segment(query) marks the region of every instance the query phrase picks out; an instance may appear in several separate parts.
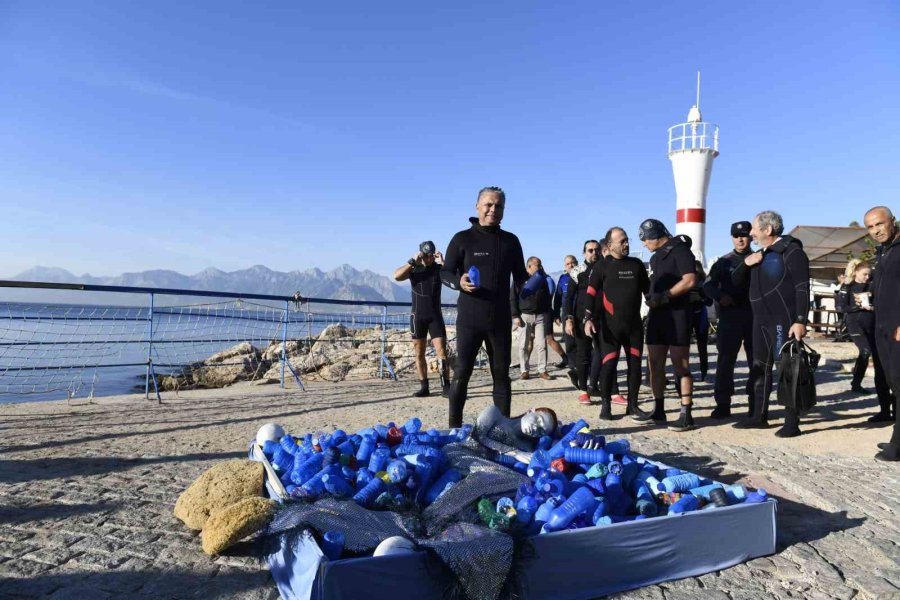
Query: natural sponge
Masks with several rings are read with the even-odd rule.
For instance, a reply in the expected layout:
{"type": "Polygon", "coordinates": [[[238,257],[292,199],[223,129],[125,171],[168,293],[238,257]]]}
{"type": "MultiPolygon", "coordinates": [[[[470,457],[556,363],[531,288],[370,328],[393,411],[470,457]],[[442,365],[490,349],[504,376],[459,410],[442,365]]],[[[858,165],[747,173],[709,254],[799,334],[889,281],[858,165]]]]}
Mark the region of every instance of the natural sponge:
{"type": "Polygon", "coordinates": [[[266,525],[274,513],[276,505],[274,501],[258,497],[243,499],[227,507],[213,512],[207,521],[202,531],[202,548],[208,555],[216,555],[251,534],[259,530],[266,525]]]}
{"type": "Polygon", "coordinates": [[[212,512],[227,507],[245,498],[262,496],[264,469],[261,463],[245,459],[237,459],[219,463],[205,472],[186,490],[182,493],[175,504],[174,513],[188,527],[195,530],[201,530],[212,512]]]}

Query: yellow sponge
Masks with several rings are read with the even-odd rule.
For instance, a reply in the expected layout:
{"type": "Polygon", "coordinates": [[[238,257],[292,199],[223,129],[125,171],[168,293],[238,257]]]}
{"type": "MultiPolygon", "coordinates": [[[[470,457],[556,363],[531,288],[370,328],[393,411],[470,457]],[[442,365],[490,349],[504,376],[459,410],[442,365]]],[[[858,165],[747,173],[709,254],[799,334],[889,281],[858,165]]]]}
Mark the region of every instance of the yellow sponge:
{"type": "Polygon", "coordinates": [[[262,496],[264,469],[261,463],[245,459],[236,459],[217,464],[202,474],[177,500],[174,510],[175,516],[184,522],[187,527],[196,530],[201,530],[212,512],[229,506],[242,499],[262,496]]]}
{"type": "Polygon", "coordinates": [[[251,534],[263,528],[274,514],[276,505],[274,501],[262,498],[246,498],[227,507],[213,512],[207,521],[202,531],[202,548],[208,555],[216,555],[251,534]]]}

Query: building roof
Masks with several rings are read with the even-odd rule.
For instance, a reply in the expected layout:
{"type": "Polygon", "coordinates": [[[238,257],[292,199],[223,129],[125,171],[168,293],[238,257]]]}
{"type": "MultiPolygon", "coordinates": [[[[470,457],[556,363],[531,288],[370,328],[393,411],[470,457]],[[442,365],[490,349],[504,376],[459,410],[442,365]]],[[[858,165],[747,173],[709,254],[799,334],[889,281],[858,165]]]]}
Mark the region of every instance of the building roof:
{"type": "Polygon", "coordinates": [[[838,274],[843,272],[849,259],[849,253],[858,256],[868,248],[867,237],[867,230],[862,227],[841,227],[800,225],[793,228],[788,234],[801,241],[810,261],[811,279],[835,281],[838,274]]]}

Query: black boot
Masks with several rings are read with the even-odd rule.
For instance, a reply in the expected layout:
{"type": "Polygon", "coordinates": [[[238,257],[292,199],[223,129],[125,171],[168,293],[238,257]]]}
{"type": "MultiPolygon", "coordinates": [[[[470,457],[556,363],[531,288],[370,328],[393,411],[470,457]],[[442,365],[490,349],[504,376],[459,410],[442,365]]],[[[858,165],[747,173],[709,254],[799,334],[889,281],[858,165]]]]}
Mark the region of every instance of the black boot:
{"type": "Polygon", "coordinates": [[[785,438],[795,437],[801,435],[801,431],[799,428],[799,416],[793,411],[789,409],[786,409],[785,414],[785,419],[784,424],[775,434],[776,437],[785,438]]]}
{"type": "Polygon", "coordinates": [[[439,360],[439,376],[441,388],[441,394],[446,397],[449,395],[450,380],[449,373],[449,369],[448,364],[446,360],[439,360]]]}
{"type": "Polygon", "coordinates": [[[412,395],[415,397],[425,397],[430,396],[429,384],[429,380],[427,378],[420,381],[420,389],[412,395]]]}
{"type": "Polygon", "coordinates": [[[660,398],[654,399],[655,405],[655,410],[651,413],[636,414],[632,417],[635,421],[648,424],[652,421],[662,422],[666,422],[666,414],[664,408],[664,399],[660,398]]]}
{"type": "Polygon", "coordinates": [[[611,407],[611,400],[608,398],[601,398],[601,408],[599,416],[600,420],[612,420],[611,407]]]}
{"type": "Polygon", "coordinates": [[[696,427],[692,418],[692,405],[681,405],[681,410],[678,419],[673,423],[668,426],[669,430],[677,432],[683,432],[691,430],[696,427]]]}

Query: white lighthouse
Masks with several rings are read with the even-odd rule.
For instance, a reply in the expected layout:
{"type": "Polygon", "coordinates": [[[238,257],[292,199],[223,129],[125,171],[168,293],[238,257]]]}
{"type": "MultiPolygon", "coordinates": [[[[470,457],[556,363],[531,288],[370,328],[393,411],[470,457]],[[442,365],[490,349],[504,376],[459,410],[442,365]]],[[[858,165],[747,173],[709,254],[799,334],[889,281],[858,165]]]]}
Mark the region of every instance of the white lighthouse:
{"type": "Polygon", "coordinates": [[[706,200],[714,158],[718,157],[719,129],[717,125],[703,121],[700,110],[700,72],[697,73],[697,102],[689,111],[687,122],[670,127],[668,131],[668,157],[672,164],[676,193],[676,234],[687,234],[692,240],[692,249],[697,259],[705,266],[705,244],[706,200]]]}

